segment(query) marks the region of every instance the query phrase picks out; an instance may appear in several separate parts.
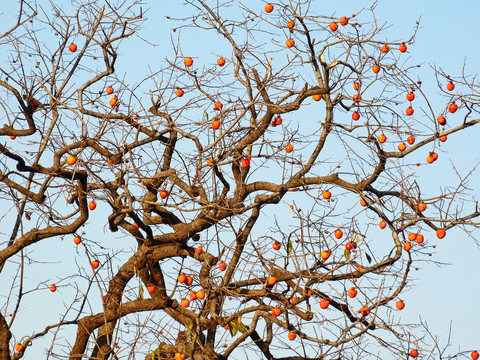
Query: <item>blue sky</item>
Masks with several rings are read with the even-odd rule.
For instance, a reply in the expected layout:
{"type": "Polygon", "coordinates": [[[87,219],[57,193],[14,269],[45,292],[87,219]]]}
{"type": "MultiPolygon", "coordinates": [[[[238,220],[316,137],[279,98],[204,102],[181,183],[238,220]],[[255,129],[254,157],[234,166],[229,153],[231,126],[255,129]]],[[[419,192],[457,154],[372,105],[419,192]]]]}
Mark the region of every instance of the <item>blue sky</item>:
{"type": "MultiPolygon", "coordinates": [[[[439,241],[432,258],[443,266],[432,263],[418,263],[418,271],[413,272],[415,286],[402,296],[407,306],[401,315],[402,320],[417,322],[420,317],[427,322],[432,333],[440,335],[440,346],[446,345],[449,328],[452,324],[451,344],[459,351],[469,351],[480,348],[480,340],[478,334],[479,313],[476,308],[480,292],[476,279],[479,270],[480,251],[475,241],[459,231],[453,231],[444,239],[439,241]]],[[[448,1],[393,1],[383,0],[377,5],[376,14],[380,23],[387,22],[392,25],[388,30],[386,40],[396,40],[409,37],[416,21],[420,20],[420,26],[415,43],[409,46],[407,55],[411,64],[422,64],[422,79],[425,91],[435,98],[434,102],[439,104],[442,100],[430,66],[438,66],[455,79],[464,72],[472,75],[479,72],[480,47],[477,34],[479,6],[477,1],[463,1],[459,4],[448,1]]],[[[125,75],[126,82],[137,83],[149,74],[149,65],[153,70],[165,64],[165,58],[172,58],[170,34],[175,41],[178,34],[169,30],[177,25],[172,21],[165,19],[166,14],[173,17],[184,15],[185,7],[179,2],[169,2],[168,8],[162,1],[150,1],[144,8],[150,7],[141,37],[156,45],[153,49],[140,40],[128,41],[121,51],[117,68],[120,79],[125,75]]],[[[478,162],[477,147],[479,130],[475,129],[455,136],[449,143],[448,153],[442,154],[442,163],[436,167],[423,170],[421,181],[433,189],[442,186],[442,166],[451,170],[452,162],[463,175],[478,162]]],[[[369,8],[371,1],[316,1],[311,10],[338,17],[351,14],[365,7],[369,8]]],[[[182,49],[188,53],[221,54],[224,50],[214,37],[202,40],[182,38],[182,49]]],[[[55,253],[52,257],[52,262],[61,262],[66,254],[74,255],[76,251],[69,240],[56,245],[55,253]]],[[[55,279],[55,269],[43,269],[44,278],[55,279]]],[[[256,6],[260,13],[265,2],[248,1],[248,5],[256,6]]],[[[480,183],[478,175],[472,179],[472,187],[478,190],[480,183]]],[[[23,329],[18,323],[14,333],[21,337],[23,329]]],[[[88,226],[103,229],[105,223],[94,223],[88,226]]],[[[65,306],[57,296],[57,307],[65,306]]]]}
{"type": "MultiPolygon", "coordinates": [[[[480,340],[478,333],[479,313],[476,309],[477,300],[480,296],[480,288],[476,284],[476,276],[480,269],[479,264],[480,252],[476,242],[461,231],[452,232],[447,237],[440,241],[431,258],[438,262],[441,266],[431,263],[418,263],[419,270],[413,272],[414,286],[402,297],[407,305],[401,316],[403,320],[418,322],[420,317],[429,324],[432,333],[440,335],[440,344],[446,345],[450,324],[452,329],[451,341],[453,352],[472,350],[480,347],[480,340]]],[[[391,26],[386,32],[386,40],[397,40],[409,37],[414,29],[416,21],[421,22],[414,44],[408,46],[409,64],[421,64],[423,88],[435,104],[440,104],[444,101],[437,86],[431,66],[439,67],[454,78],[460,77],[463,71],[470,76],[480,72],[479,60],[480,50],[477,31],[479,7],[478,1],[473,0],[456,3],[449,1],[390,1],[384,0],[378,2],[375,12],[379,23],[387,22],[391,26]]],[[[431,186],[433,192],[442,186],[443,169],[452,170],[451,162],[464,175],[479,162],[478,152],[469,150],[476,148],[480,131],[476,128],[449,140],[448,153],[442,155],[443,163],[435,168],[427,168],[421,175],[427,187],[431,186]]],[[[343,0],[341,1],[318,1],[313,3],[311,11],[338,17],[354,13],[363,8],[368,9],[373,2],[343,0]]],[[[211,37],[202,42],[190,42],[186,36],[181,42],[184,51],[194,53],[201,50],[205,53],[222,54],[222,48],[211,37]]],[[[152,14],[159,14],[161,28],[173,26],[173,22],[164,19],[161,15],[180,16],[183,10],[183,6],[177,5],[166,9],[158,3],[152,5],[152,14]]],[[[259,13],[263,9],[264,2],[248,1],[246,4],[259,13]]],[[[160,60],[165,57],[163,45],[168,43],[163,39],[158,50],[160,60]]],[[[471,186],[477,189],[480,185],[479,175],[472,179],[471,186]]],[[[146,37],[154,43],[157,36],[146,37]]]]}

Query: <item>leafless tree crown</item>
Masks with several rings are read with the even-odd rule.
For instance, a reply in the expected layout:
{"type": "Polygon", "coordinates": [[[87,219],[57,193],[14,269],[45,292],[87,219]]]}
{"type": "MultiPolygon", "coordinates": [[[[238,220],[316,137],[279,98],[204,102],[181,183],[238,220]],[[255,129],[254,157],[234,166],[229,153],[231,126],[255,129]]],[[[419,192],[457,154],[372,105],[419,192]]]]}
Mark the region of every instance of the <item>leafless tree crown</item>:
{"type": "Polygon", "coordinates": [[[469,182],[476,165],[467,174],[455,170],[443,187],[428,187],[419,174],[435,168],[447,152],[450,139],[478,124],[479,84],[463,73],[450,76],[435,68],[430,72],[440,85],[434,94],[422,91],[421,71],[408,55],[417,31],[399,40],[385,42],[386,25],[375,17],[375,7],[343,16],[317,13],[318,2],[299,0],[277,3],[247,2],[188,0],[182,18],[158,17],[173,30],[162,35],[163,58],[152,59],[141,80],[131,83],[128,72],[138,71],[134,63],[120,64],[127,51],[144,61],[140,47],[150,46],[143,36],[150,13],[140,1],[74,1],[66,7],[21,0],[12,26],[0,36],[0,109],[2,120],[0,149],[1,245],[0,360],[25,358],[86,359],[304,359],[399,359],[442,352],[425,324],[404,324],[397,319],[403,306],[402,295],[415,279],[411,272],[420,261],[428,261],[436,243],[456,228],[471,236],[480,223],[476,195],[469,182]],[[221,42],[223,53],[190,51],[206,38],[221,42]],[[61,262],[50,262],[49,253],[59,257],[61,262]],[[38,314],[39,301],[47,315],[38,314]]]}

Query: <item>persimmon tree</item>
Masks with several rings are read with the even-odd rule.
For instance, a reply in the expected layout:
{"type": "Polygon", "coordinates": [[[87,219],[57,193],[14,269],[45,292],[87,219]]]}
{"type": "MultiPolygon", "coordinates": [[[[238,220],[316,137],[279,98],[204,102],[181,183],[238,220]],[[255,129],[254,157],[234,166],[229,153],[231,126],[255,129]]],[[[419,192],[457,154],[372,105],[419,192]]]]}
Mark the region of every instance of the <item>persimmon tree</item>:
{"type": "Polygon", "coordinates": [[[421,71],[407,56],[416,32],[387,41],[373,7],[352,15],[318,14],[311,1],[284,1],[269,6],[187,0],[184,18],[171,19],[171,50],[163,61],[152,61],[142,80],[131,84],[124,73],[116,70],[126,48],[144,42],[142,25],[149,14],[138,1],[74,2],[66,8],[50,4],[42,6],[20,0],[17,21],[1,35],[1,192],[3,241],[0,253],[2,296],[0,319],[0,359],[38,358],[41,343],[48,357],[75,359],[224,359],[228,358],[313,359],[401,358],[439,351],[418,324],[402,324],[396,315],[403,307],[402,295],[412,282],[411,272],[417,261],[429,261],[430,250],[455,227],[473,236],[479,225],[477,200],[467,185],[473,170],[442,187],[426,187],[418,173],[441,162],[450,138],[478,124],[478,83],[463,74],[451,77],[440,70],[430,72],[439,82],[438,92],[428,95],[422,90],[421,71]],[[185,52],[185,42],[201,42],[212,37],[222,44],[224,53],[198,55],[185,52]],[[56,306],[59,317],[42,316],[38,303],[45,309],[56,306]],[[48,262],[59,247],[66,248],[61,263],[48,262]],[[45,298],[63,293],[58,305],[45,298]]]}

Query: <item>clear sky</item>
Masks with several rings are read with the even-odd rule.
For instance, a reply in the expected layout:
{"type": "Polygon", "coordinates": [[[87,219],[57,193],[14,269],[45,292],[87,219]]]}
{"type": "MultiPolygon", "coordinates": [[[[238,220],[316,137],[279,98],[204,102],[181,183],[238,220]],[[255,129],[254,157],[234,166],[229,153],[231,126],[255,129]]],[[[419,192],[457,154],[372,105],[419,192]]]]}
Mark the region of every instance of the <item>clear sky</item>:
{"type": "MultiPolygon", "coordinates": [[[[480,313],[477,308],[480,291],[477,280],[480,269],[480,251],[474,240],[459,231],[452,231],[447,237],[439,241],[431,259],[444,265],[438,266],[434,263],[418,263],[418,271],[413,272],[414,287],[402,296],[407,305],[401,315],[402,320],[418,322],[419,318],[428,323],[431,332],[440,336],[440,347],[445,346],[450,325],[452,326],[451,351],[469,351],[480,348],[480,338],[478,328],[480,313]]],[[[396,40],[409,37],[417,20],[421,25],[414,44],[408,46],[409,63],[422,63],[424,88],[439,104],[443,101],[436,85],[432,66],[440,67],[454,78],[460,77],[463,71],[472,75],[480,72],[480,43],[478,39],[478,17],[480,8],[479,1],[471,0],[458,2],[425,0],[410,0],[402,1],[380,0],[377,6],[376,14],[380,23],[385,21],[392,25],[388,30],[386,40],[396,40]]],[[[170,30],[177,25],[164,16],[179,17],[186,11],[182,1],[152,1],[146,1],[145,8],[150,8],[142,34],[146,41],[158,45],[152,48],[140,40],[131,41],[121,50],[117,70],[120,78],[125,74],[126,81],[139,82],[149,74],[149,66],[154,69],[165,64],[165,58],[171,56],[172,35],[175,41],[177,34],[170,30]]],[[[479,157],[477,149],[480,132],[478,128],[449,138],[449,153],[442,154],[442,163],[422,172],[422,183],[431,184],[433,192],[442,185],[442,167],[452,168],[452,161],[463,175],[477,164],[479,157]]],[[[334,16],[349,15],[371,5],[371,1],[315,1],[311,11],[334,16]]],[[[224,50],[210,38],[204,40],[181,38],[183,50],[192,53],[219,54],[224,50]]],[[[66,254],[74,252],[70,239],[68,244],[56,244],[57,253],[52,255],[52,262],[61,262],[66,254]]],[[[264,2],[245,0],[244,4],[257,7],[259,13],[263,8],[264,2]]],[[[104,229],[105,222],[92,219],[91,228],[104,229]]],[[[471,186],[476,189],[480,188],[478,173],[472,180],[471,186]]],[[[22,337],[22,327],[18,322],[14,331],[17,336],[22,337]]],[[[55,274],[51,268],[44,273],[54,280],[55,274]]],[[[15,2],[9,1],[4,10],[7,14],[15,2]]],[[[110,240],[114,238],[107,232],[104,236],[110,240]]],[[[4,285],[0,285],[1,294],[5,294],[4,285]]],[[[63,306],[62,301],[57,300],[59,307],[63,306]]],[[[25,359],[35,359],[31,354],[25,359]]]]}
{"type": "MultiPolygon", "coordinates": [[[[445,101],[440,95],[431,66],[439,67],[454,78],[460,77],[463,71],[472,75],[480,72],[480,49],[477,31],[480,6],[477,0],[462,1],[458,3],[449,1],[417,0],[395,1],[379,0],[375,12],[379,23],[387,22],[391,26],[386,32],[386,40],[397,40],[409,37],[414,29],[416,21],[420,21],[420,27],[414,44],[408,47],[409,63],[422,65],[424,89],[437,105],[445,101]]],[[[477,284],[476,277],[480,270],[480,252],[478,246],[472,239],[461,232],[451,232],[447,238],[440,241],[431,259],[446,264],[439,267],[433,263],[418,263],[419,270],[413,273],[415,286],[402,297],[407,305],[402,315],[402,320],[418,321],[420,317],[429,324],[432,333],[440,335],[441,343],[446,345],[449,328],[452,324],[451,344],[461,350],[480,348],[480,337],[477,332],[480,315],[475,306],[480,296],[480,288],[477,284]]],[[[441,181],[444,167],[451,169],[451,161],[466,175],[467,171],[477,165],[480,158],[477,151],[467,151],[476,147],[480,130],[468,130],[468,137],[463,133],[449,139],[449,154],[442,154],[443,163],[438,165],[436,169],[429,168],[422,175],[425,185],[433,187],[432,192],[444,185],[441,181]]],[[[353,14],[363,8],[369,9],[373,1],[343,0],[341,1],[315,1],[312,6],[312,12],[339,17],[345,15],[353,14]]],[[[175,27],[174,22],[165,19],[164,15],[181,17],[185,10],[184,6],[176,3],[166,7],[160,2],[150,2],[150,19],[145,27],[156,25],[163,30],[175,27]]],[[[184,52],[212,54],[221,54],[223,50],[221,44],[208,37],[203,41],[189,41],[189,37],[183,37],[181,42],[184,52]]],[[[146,39],[160,45],[156,51],[160,61],[167,57],[171,39],[157,37],[157,32],[147,32],[146,39]]],[[[243,3],[259,12],[265,3],[247,0],[243,3]]],[[[471,186],[479,190],[480,180],[478,175],[472,179],[471,186]]],[[[169,32],[176,40],[177,33],[169,32]]],[[[138,59],[150,63],[148,58],[138,59]]]]}

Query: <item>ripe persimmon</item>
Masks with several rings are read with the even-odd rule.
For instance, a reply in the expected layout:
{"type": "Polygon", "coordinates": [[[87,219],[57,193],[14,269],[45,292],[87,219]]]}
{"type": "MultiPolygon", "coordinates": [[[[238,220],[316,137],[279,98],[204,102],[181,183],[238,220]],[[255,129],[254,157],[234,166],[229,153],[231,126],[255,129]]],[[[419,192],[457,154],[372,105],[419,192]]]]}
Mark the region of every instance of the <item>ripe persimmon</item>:
{"type": "Polygon", "coordinates": [[[357,290],[353,287],[351,288],[347,291],[348,296],[351,298],[355,298],[357,294],[357,290]]]}
{"type": "Polygon", "coordinates": [[[164,190],[161,190],[159,194],[159,196],[163,199],[167,198],[169,194],[168,191],[164,190]]]}
{"type": "Polygon", "coordinates": [[[406,147],[405,143],[400,143],[398,146],[398,150],[400,151],[404,151],[406,148],[406,147]]]}
{"type": "Polygon", "coordinates": [[[354,94],[352,98],[354,102],[358,103],[359,102],[363,99],[362,98],[359,94],[354,94]]]}
{"type": "Polygon", "coordinates": [[[359,90],[360,88],[360,82],[356,81],[353,83],[353,86],[354,90],[359,90]]]}
{"type": "Polygon", "coordinates": [[[479,353],[477,351],[473,351],[471,354],[471,358],[474,360],[477,360],[479,357],[479,353]]]}
{"type": "Polygon", "coordinates": [[[23,344],[19,343],[18,342],[15,346],[15,350],[18,352],[22,352],[24,349],[24,348],[23,344]]]}
{"type": "Polygon", "coordinates": [[[93,211],[94,209],[95,211],[96,205],[96,204],[94,200],[92,200],[88,205],[89,209],[93,211]]]}
{"type": "Polygon", "coordinates": [[[184,275],[183,273],[181,274],[177,277],[178,282],[180,283],[184,283],[186,280],[186,275],[184,275]]]}
{"type": "Polygon", "coordinates": [[[443,126],[447,124],[447,122],[444,116],[440,115],[437,118],[437,122],[441,125],[443,126]]]}
{"type": "Polygon", "coordinates": [[[428,154],[430,155],[427,155],[426,159],[427,163],[433,163],[435,160],[433,156],[431,155],[433,154],[428,154]]]}
{"type": "Polygon", "coordinates": [[[379,227],[382,229],[384,229],[387,225],[387,223],[383,220],[382,219],[379,223],[379,227]]]}
{"type": "Polygon", "coordinates": [[[184,284],[188,286],[192,285],[193,281],[193,278],[190,276],[186,276],[186,278],[184,284]]]}
{"type": "Polygon", "coordinates": [[[409,101],[413,101],[415,98],[415,96],[413,92],[409,92],[408,94],[407,92],[406,99],[409,101]]]}
{"type": "Polygon", "coordinates": [[[446,231],[443,229],[437,229],[436,234],[437,238],[442,239],[446,236],[446,231]]]}
{"type": "Polygon", "coordinates": [[[106,89],[106,93],[108,94],[112,94],[114,91],[113,87],[112,86],[108,86],[106,89]]]}
{"type": "Polygon", "coordinates": [[[418,350],[417,349],[413,349],[410,351],[410,355],[412,358],[416,358],[419,354],[418,350]]]}
{"type": "Polygon", "coordinates": [[[244,168],[248,168],[250,165],[251,158],[248,156],[249,157],[244,157],[241,161],[241,166],[244,168]]]}
{"type": "Polygon", "coordinates": [[[380,70],[380,66],[379,66],[375,64],[375,65],[372,66],[372,70],[374,73],[378,73],[380,70]]]}
{"type": "Polygon", "coordinates": [[[193,63],[193,59],[190,57],[185,57],[184,60],[184,64],[188,67],[192,65],[193,63]]]}
{"type": "Polygon", "coordinates": [[[405,304],[402,300],[398,300],[396,303],[396,307],[398,310],[402,310],[405,306],[405,304]]]}
{"type": "Polygon", "coordinates": [[[298,298],[295,296],[294,296],[290,298],[290,303],[292,304],[296,304],[298,302],[298,298]]]}
{"type": "Polygon", "coordinates": [[[66,161],[68,165],[74,165],[76,163],[77,159],[75,156],[71,155],[67,157],[66,161]]]}
{"type": "Polygon", "coordinates": [[[389,49],[389,46],[386,44],[384,44],[381,48],[381,52],[384,53],[388,53],[389,49]]]}
{"type": "Polygon", "coordinates": [[[330,251],[322,251],[321,253],[321,257],[323,260],[327,260],[330,256],[331,255],[330,251]]]}
{"type": "Polygon", "coordinates": [[[336,231],[335,229],[334,236],[338,239],[342,238],[343,234],[343,231],[339,229],[337,229],[336,231]]]}
{"type": "Polygon", "coordinates": [[[379,136],[378,134],[378,140],[380,143],[384,143],[387,139],[385,135],[384,134],[380,134],[379,136]]]}
{"type": "Polygon", "coordinates": [[[192,291],[189,293],[189,296],[190,300],[195,300],[197,299],[197,295],[196,292],[192,291]]]}
{"type": "Polygon", "coordinates": [[[410,243],[406,242],[403,244],[403,249],[406,251],[410,251],[410,250],[412,246],[410,243]]]}
{"type": "Polygon", "coordinates": [[[214,105],[214,110],[219,111],[223,108],[223,104],[220,102],[216,102],[214,105]]]}
{"type": "Polygon", "coordinates": [[[269,4],[266,4],[264,8],[265,10],[265,12],[270,13],[273,11],[274,7],[272,4],[268,3],[269,4]]]}
{"type": "Polygon", "coordinates": [[[73,240],[76,245],[80,244],[81,240],[82,239],[78,236],[74,236],[73,240]]]}
{"type": "Polygon", "coordinates": [[[281,247],[281,243],[278,241],[274,241],[273,245],[272,246],[274,250],[280,250],[281,247]]]}
{"type": "Polygon", "coordinates": [[[295,22],[291,20],[287,22],[287,27],[291,29],[293,29],[295,25],[295,22]]]}
{"type": "Polygon", "coordinates": [[[211,122],[211,126],[213,130],[217,130],[220,126],[220,121],[218,120],[214,120],[211,122]]]}
{"type": "Polygon", "coordinates": [[[204,290],[200,289],[202,290],[198,290],[196,293],[197,299],[203,299],[205,298],[205,294],[204,290]]]}
{"type": "Polygon", "coordinates": [[[421,211],[425,211],[427,206],[425,203],[421,202],[418,205],[418,210],[421,211]]]}
{"type": "Polygon", "coordinates": [[[454,86],[453,82],[449,81],[451,82],[447,83],[446,87],[448,91],[453,91],[455,88],[455,84],[454,86]]]}
{"type": "Polygon", "coordinates": [[[57,288],[55,284],[51,284],[49,288],[51,292],[55,292],[57,288]]]}
{"type": "Polygon", "coordinates": [[[347,17],[343,16],[341,18],[340,16],[339,22],[342,26],[346,26],[348,23],[349,19],[347,17]]]}
{"type": "Polygon", "coordinates": [[[227,265],[224,261],[220,261],[219,265],[218,266],[220,270],[221,271],[225,271],[227,267],[227,265]]]}
{"type": "Polygon", "coordinates": [[[361,115],[357,112],[353,112],[355,113],[352,113],[352,119],[355,121],[359,120],[360,116],[361,115]]]}
{"type": "Polygon", "coordinates": [[[322,97],[320,94],[314,94],[316,95],[312,95],[313,100],[316,101],[320,101],[322,97]]]}
{"type": "Polygon", "coordinates": [[[370,308],[367,306],[362,306],[358,312],[359,313],[363,316],[364,316],[364,317],[369,315],[370,313],[370,308]]]}
{"type": "Polygon", "coordinates": [[[322,299],[319,303],[320,307],[323,309],[329,308],[328,307],[330,303],[328,299],[322,299]]]}
{"type": "Polygon", "coordinates": [[[416,238],[416,242],[419,244],[423,243],[424,241],[424,236],[421,234],[417,234],[416,238]]]}
{"type": "Polygon", "coordinates": [[[410,116],[414,113],[414,109],[410,106],[405,110],[406,115],[410,116]]]}
{"type": "Polygon", "coordinates": [[[117,105],[118,101],[117,97],[116,96],[112,97],[109,101],[109,103],[111,107],[115,107],[117,105]]]}
{"type": "Polygon", "coordinates": [[[153,293],[156,289],[156,286],[152,284],[147,284],[147,290],[149,293],[153,293]]]}
{"type": "Polygon", "coordinates": [[[336,31],[338,28],[338,24],[335,22],[331,22],[329,25],[330,30],[332,31],[336,31]]]}
{"type": "Polygon", "coordinates": [[[409,136],[407,139],[407,143],[410,145],[414,144],[415,140],[415,137],[413,136],[409,136]]]}
{"type": "Polygon", "coordinates": [[[175,360],[185,360],[185,354],[181,353],[176,353],[174,359],[175,360]]]}
{"type": "Polygon", "coordinates": [[[93,269],[97,269],[98,268],[100,263],[99,262],[98,260],[92,260],[91,263],[91,265],[93,269]]]}
{"type": "Polygon", "coordinates": [[[185,94],[184,93],[183,89],[179,88],[177,88],[175,94],[176,92],[176,95],[177,97],[181,97],[185,94]]]}
{"type": "Polygon", "coordinates": [[[267,281],[268,285],[273,285],[277,282],[277,278],[274,276],[268,276],[267,281]]]}
{"type": "Polygon", "coordinates": [[[189,306],[190,302],[190,300],[186,298],[183,298],[181,301],[181,303],[182,307],[187,308],[189,306]]]}
{"type": "Polygon", "coordinates": [[[296,334],[295,333],[291,331],[291,332],[288,333],[288,339],[292,341],[296,338],[296,334]]]}
{"type": "Polygon", "coordinates": [[[331,197],[331,192],[327,190],[322,192],[322,197],[325,199],[330,199],[331,197]]]}
{"type": "Polygon", "coordinates": [[[277,317],[278,316],[281,314],[281,309],[277,307],[273,307],[271,311],[273,316],[277,317]]]}
{"type": "Polygon", "coordinates": [[[399,47],[399,51],[402,53],[406,52],[407,50],[407,46],[404,44],[406,43],[402,43],[399,47]]]}
{"type": "Polygon", "coordinates": [[[69,50],[72,52],[75,52],[77,49],[77,45],[73,43],[69,46],[69,50]]]}
{"type": "Polygon", "coordinates": [[[287,39],[286,42],[286,46],[289,48],[293,47],[295,45],[295,41],[292,39],[287,39]]]}
{"type": "Polygon", "coordinates": [[[288,154],[289,153],[293,151],[293,146],[292,144],[288,144],[285,146],[285,150],[288,154]]]}
{"type": "Polygon", "coordinates": [[[413,241],[416,239],[417,234],[415,233],[410,233],[408,236],[408,240],[413,241]]]}
{"type": "Polygon", "coordinates": [[[447,135],[443,135],[439,137],[439,139],[441,142],[445,142],[447,139],[447,135]]]}
{"type": "Polygon", "coordinates": [[[273,120],[275,123],[275,125],[281,125],[283,121],[281,117],[282,116],[276,116],[273,120]]]}
{"type": "Polygon", "coordinates": [[[195,250],[196,253],[198,254],[202,254],[203,252],[203,248],[202,246],[198,246],[195,250]]]}
{"type": "Polygon", "coordinates": [[[366,201],[363,199],[360,200],[360,204],[362,207],[366,207],[367,205],[366,201]]]}
{"type": "Polygon", "coordinates": [[[448,108],[448,111],[451,113],[455,113],[457,111],[458,107],[455,103],[456,102],[454,102],[450,104],[448,108]]]}
{"type": "Polygon", "coordinates": [[[222,57],[220,58],[218,58],[217,61],[217,65],[221,67],[223,67],[224,66],[226,62],[224,58],[222,57]]]}

